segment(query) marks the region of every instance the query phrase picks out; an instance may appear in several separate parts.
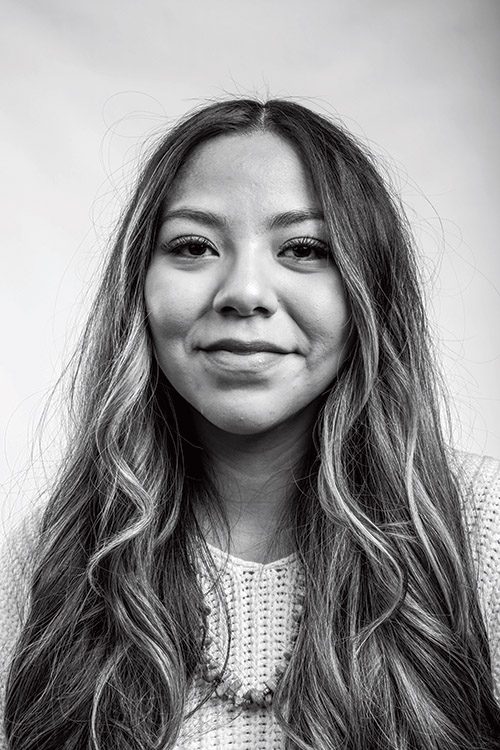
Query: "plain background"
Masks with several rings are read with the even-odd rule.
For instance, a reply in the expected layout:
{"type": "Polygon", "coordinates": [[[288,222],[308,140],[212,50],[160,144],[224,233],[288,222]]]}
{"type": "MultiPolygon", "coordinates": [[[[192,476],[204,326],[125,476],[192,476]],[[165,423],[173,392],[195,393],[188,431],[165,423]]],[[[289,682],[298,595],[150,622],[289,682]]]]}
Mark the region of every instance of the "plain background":
{"type": "MultiPolygon", "coordinates": [[[[40,462],[31,463],[30,448],[46,396],[75,345],[109,235],[146,140],[196,104],[230,95],[291,96],[329,115],[337,116],[378,156],[405,204],[421,253],[429,312],[453,402],[455,443],[464,449],[500,457],[499,340],[499,243],[500,1],[496,0],[183,0],[3,0],[0,21],[2,194],[2,270],[0,276],[0,318],[2,326],[0,401],[0,479],[3,500],[0,519],[29,501],[40,478],[40,462]]],[[[45,450],[47,470],[57,463],[58,438],[64,431],[55,412],[45,450]]]]}

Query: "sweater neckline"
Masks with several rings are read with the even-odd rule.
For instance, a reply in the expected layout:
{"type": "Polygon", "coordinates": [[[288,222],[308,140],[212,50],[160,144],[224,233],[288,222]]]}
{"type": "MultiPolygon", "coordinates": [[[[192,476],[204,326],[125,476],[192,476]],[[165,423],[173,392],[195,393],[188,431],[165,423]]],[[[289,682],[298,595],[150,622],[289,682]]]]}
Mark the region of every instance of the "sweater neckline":
{"type": "Polygon", "coordinates": [[[231,565],[244,570],[260,571],[265,570],[281,569],[290,567],[297,560],[297,553],[293,552],[286,556],[277,560],[266,563],[262,563],[246,560],[224,551],[207,542],[207,545],[213,557],[224,564],[231,563],[231,565]]]}

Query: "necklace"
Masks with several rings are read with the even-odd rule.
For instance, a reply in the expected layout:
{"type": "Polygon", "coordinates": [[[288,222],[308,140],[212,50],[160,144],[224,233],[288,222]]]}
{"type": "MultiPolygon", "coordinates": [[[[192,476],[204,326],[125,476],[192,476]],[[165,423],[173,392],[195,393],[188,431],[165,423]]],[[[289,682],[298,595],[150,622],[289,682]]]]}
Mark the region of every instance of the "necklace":
{"type": "MultiPolygon", "coordinates": [[[[198,675],[207,683],[215,687],[214,693],[222,700],[227,701],[238,707],[252,709],[271,706],[277,685],[288,666],[297,637],[303,612],[305,589],[303,573],[300,573],[295,589],[291,615],[293,623],[293,629],[290,639],[290,646],[274,669],[272,676],[261,683],[249,686],[244,686],[237,669],[231,669],[220,664],[217,654],[222,652],[216,637],[210,630],[207,623],[203,652],[198,668],[198,675]]],[[[205,607],[207,621],[211,611],[211,607],[205,607]]]]}

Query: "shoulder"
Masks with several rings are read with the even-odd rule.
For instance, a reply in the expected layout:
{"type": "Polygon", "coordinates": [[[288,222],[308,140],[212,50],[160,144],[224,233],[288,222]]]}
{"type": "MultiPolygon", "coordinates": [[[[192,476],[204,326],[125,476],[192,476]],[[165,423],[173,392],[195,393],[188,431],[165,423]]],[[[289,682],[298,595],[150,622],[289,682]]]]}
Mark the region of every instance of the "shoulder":
{"type": "Polygon", "coordinates": [[[8,530],[0,529],[0,665],[5,664],[17,637],[26,609],[28,598],[30,580],[36,548],[40,531],[43,509],[42,505],[35,505],[28,510],[8,530]]]}
{"type": "Polygon", "coordinates": [[[491,457],[478,455],[461,451],[455,451],[452,458],[452,467],[461,486],[464,500],[463,513],[474,556],[480,556],[485,567],[492,567],[492,574],[495,570],[497,574],[500,561],[500,461],[491,457]]]}
{"type": "Polygon", "coordinates": [[[15,521],[0,529],[0,558],[3,564],[1,569],[2,573],[0,583],[4,584],[12,578],[12,582],[18,582],[22,580],[30,566],[38,541],[40,533],[44,508],[43,504],[37,503],[24,510],[15,521]]]}
{"type": "Polygon", "coordinates": [[[489,641],[492,661],[492,670],[497,696],[500,700],[500,461],[488,456],[481,456],[456,450],[452,462],[452,466],[462,488],[464,500],[464,519],[475,569],[477,590],[489,641]]]}
{"type": "Polygon", "coordinates": [[[452,465],[460,480],[479,497],[488,497],[493,500],[492,495],[495,496],[498,506],[500,506],[500,461],[493,457],[471,453],[459,450],[454,450],[451,455],[452,465]]]}
{"type": "Polygon", "coordinates": [[[500,460],[487,456],[482,456],[455,450],[452,460],[452,465],[462,490],[463,500],[463,516],[471,547],[471,551],[478,572],[478,583],[483,595],[489,598],[500,585],[500,460]]]}
{"type": "MultiPolygon", "coordinates": [[[[42,505],[36,505],[24,513],[8,530],[0,526],[0,724],[2,723],[6,684],[11,658],[25,615],[28,603],[31,573],[42,521],[43,509],[42,505]]],[[[6,747],[4,735],[0,727],[0,750],[6,747]]]]}

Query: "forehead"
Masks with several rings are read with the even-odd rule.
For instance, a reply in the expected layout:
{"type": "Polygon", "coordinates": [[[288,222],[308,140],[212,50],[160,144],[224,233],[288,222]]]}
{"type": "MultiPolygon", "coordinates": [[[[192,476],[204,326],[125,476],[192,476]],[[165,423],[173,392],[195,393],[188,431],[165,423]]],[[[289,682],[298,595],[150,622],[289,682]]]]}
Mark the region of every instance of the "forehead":
{"type": "Polygon", "coordinates": [[[189,157],[175,180],[167,200],[168,207],[185,200],[228,199],[236,195],[254,199],[259,196],[264,200],[275,202],[296,202],[300,208],[318,206],[317,200],[308,171],[296,150],[288,141],[274,133],[262,131],[218,136],[199,145],[189,157]]]}

